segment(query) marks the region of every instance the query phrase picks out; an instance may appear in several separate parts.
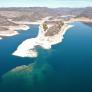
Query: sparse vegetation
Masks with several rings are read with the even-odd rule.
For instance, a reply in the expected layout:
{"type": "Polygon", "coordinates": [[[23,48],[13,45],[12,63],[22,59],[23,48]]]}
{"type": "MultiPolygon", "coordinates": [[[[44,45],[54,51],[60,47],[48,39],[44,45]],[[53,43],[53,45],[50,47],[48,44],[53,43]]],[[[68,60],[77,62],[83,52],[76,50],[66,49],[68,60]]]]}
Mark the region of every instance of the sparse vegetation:
{"type": "Polygon", "coordinates": [[[64,24],[64,22],[63,21],[59,21],[57,24],[57,25],[59,28],[60,29],[64,24]]]}
{"type": "MultiPolygon", "coordinates": [[[[92,17],[92,7],[82,8],[57,8],[59,9],[55,8],[55,9],[43,7],[34,7],[22,8],[16,7],[18,8],[11,7],[13,8],[0,8],[0,31],[10,31],[6,29],[10,27],[8,26],[19,26],[19,25],[16,21],[20,22],[21,24],[23,21],[27,21],[24,23],[29,22],[36,22],[37,20],[41,20],[41,19],[49,16],[53,16],[48,20],[50,21],[45,21],[42,26],[43,26],[44,31],[46,31],[46,35],[53,35],[57,33],[64,24],[64,23],[62,21],[68,21],[67,20],[69,19],[65,20],[67,19],[61,16],[67,15],[65,16],[70,15],[72,15],[77,16],[73,18],[77,18],[75,19],[84,17],[89,19],[89,17],[91,21],[92,17]],[[49,23],[50,24],[51,24],[55,25],[51,28],[48,28],[49,23]],[[63,20],[61,21],[59,21],[61,20],[63,20]]],[[[12,31],[14,31],[13,29],[12,31]]]]}
{"type": "Polygon", "coordinates": [[[46,31],[45,36],[52,36],[56,34],[58,34],[58,31],[59,33],[61,29],[64,24],[62,21],[57,22],[55,25],[54,25],[48,29],[47,28],[47,33],[46,31]]]}
{"type": "Polygon", "coordinates": [[[45,23],[43,23],[43,28],[45,32],[48,28],[47,24],[45,23]]]}

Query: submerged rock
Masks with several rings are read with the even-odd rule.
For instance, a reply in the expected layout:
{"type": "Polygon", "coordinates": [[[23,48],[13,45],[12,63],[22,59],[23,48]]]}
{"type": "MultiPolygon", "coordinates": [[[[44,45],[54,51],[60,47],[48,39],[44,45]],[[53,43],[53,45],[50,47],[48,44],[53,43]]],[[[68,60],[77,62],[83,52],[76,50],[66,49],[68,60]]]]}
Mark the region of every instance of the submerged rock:
{"type": "Polygon", "coordinates": [[[21,92],[19,91],[24,92],[42,92],[42,91],[47,84],[47,79],[50,78],[51,74],[52,76],[53,70],[53,69],[51,65],[44,61],[41,61],[37,60],[36,62],[27,66],[25,65],[17,67],[14,69],[13,69],[4,75],[2,78],[3,82],[2,80],[2,84],[1,86],[2,90],[0,90],[0,92],[7,92],[7,90],[10,92],[15,92],[13,91],[17,92],[21,92]]]}

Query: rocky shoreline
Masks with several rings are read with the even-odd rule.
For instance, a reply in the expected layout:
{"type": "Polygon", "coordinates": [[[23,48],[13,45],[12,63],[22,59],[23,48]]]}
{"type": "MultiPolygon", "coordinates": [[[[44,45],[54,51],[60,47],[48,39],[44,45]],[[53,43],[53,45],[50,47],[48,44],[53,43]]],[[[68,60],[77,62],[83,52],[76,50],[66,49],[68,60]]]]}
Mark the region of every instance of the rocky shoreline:
{"type": "Polygon", "coordinates": [[[72,25],[64,24],[58,33],[54,35],[50,35],[46,36],[45,33],[46,35],[46,31],[44,31],[43,26],[43,25],[42,23],[39,27],[39,33],[37,37],[35,38],[28,39],[24,41],[22,41],[24,42],[20,44],[15,52],[13,52],[13,55],[23,57],[37,57],[38,55],[38,53],[35,48],[37,47],[35,46],[39,46],[45,49],[51,49],[51,46],[56,44],[62,42],[62,41],[64,37],[63,37],[65,33],[68,29],[72,27],[72,25]]]}

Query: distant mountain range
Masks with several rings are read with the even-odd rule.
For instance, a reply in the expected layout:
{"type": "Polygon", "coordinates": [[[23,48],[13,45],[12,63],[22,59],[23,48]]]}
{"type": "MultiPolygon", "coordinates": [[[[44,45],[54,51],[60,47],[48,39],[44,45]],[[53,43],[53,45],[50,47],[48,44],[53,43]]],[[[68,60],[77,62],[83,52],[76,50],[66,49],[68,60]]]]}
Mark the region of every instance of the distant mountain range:
{"type": "MultiPolygon", "coordinates": [[[[21,26],[23,27],[24,24],[32,22],[39,20],[43,19],[41,18],[49,17],[49,19],[49,21],[45,21],[46,24],[50,24],[48,23],[54,24],[52,23],[56,24],[58,20],[64,22],[62,21],[66,21],[69,20],[73,18],[72,16],[68,17],[65,16],[68,15],[74,15],[75,20],[76,19],[80,19],[84,20],[86,19],[91,20],[92,18],[92,7],[82,8],[55,8],[39,7],[28,7],[30,8],[24,7],[20,7],[22,8],[16,7],[13,7],[9,8],[0,8],[0,39],[1,39],[7,36],[7,34],[9,35],[13,34],[14,35],[17,33],[15,32],[16,28],[17,28],[21,26]],[[52,16],[50,17],[48,16],[52,16]],[[86,17],[88,18],[85,18],[86,17]],[[89,18],[91,19],[88,19],[89,18]]],[[[53,34],[58,32],[59,28],[58,30],[58,26],[53,26],[53,27],[49,29],[49,31],[44,35],[53,35],[53,34]]],[[[89,23],[89,21],[85,21],[87,22],[83,22],[89,25],[92,25],[92,23],[89,23]]]]}
{"type": "Polygon", "coordinates": [[[79,16],[82,16],[87,17],[92,19],[92,7],[86,7],[88,8],[84,8],[82,12],[81,12],[79,16]]]}
{"type": "Polygon", "coordinates": [[[80,8],[54,8],[40,7],[28,7],[30,8],[24,7],[19,8],[15,7],[10,7],[12,8],[0,8],[0,16],[7,17],[5,18],[10,18],[14,20],[21,21],[34,21],[42,18],[48,16],[54,16],[69,15],[75,15],[79,17],[85,17],[92,18],[92,7],[80,8]]]}

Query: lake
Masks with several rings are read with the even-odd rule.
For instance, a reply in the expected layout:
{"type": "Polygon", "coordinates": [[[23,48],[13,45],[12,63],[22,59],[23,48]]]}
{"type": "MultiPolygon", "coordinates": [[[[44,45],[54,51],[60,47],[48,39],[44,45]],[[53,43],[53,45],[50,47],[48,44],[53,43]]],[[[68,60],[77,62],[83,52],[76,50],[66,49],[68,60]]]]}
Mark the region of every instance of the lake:
{"type": "Polygon", "coordinates": [[[6,74],[1,80],[3,83],[3,87],[1,84],[2,89],[0,92],[7,92],[7,90],[10,92],[92,92],[92,27],[89,26],[80,22],[71,23],[74,25],[74,27],[68,30],[64,36],[63,42],[53,46],[52,47],[50,50],[45,50],[39,47],[37,47],[37,50],[39,54],[37,58],[24,58],[13,56],[11,55],[13,51],[17,48],[18,45],[26,39],[30,38],[31,37],[36,37],[36,36],[38,32],[38,26],[32,26],[31,29],[13,37],[10,37],[0,41],[0,73],[2,77],[4,73],[5,74],[6,74]],[[6,73],[6,72],[11,70],[11,69],[21,65],[28,65],[28,67],[26,71],[24,70],[20,72],[19,72],[11,73],[13,72],[6,73]],[[34,66],[32,72],[30,69],[31,65],[29,67],[29,64],[33,64],[31,63],[34,63],[34,66]]]}
{"type": "Polygon", "coordinates": [[[38,32],[38,27],[39,29],[38,25],[33,26],[35,25],[31,26],[31,27],[32,28],[27,31],[25,31],[18,35],[11,37],[6,38],[2,40],[0,40],[0,75],[2,75],[4,73],[17,66],[25,64],[28,64],[34,61],[34,59],[24,58],[17,57],[12,55],[13,52],[17,49],[18,45],[19,45],[25,40],[32,37],[32,38],[37,36],[38,32]]]}

